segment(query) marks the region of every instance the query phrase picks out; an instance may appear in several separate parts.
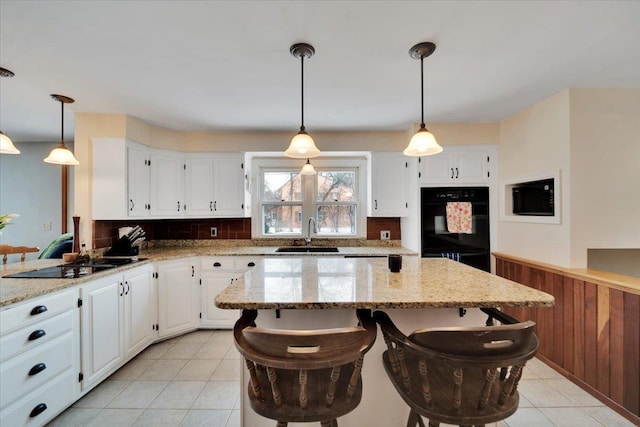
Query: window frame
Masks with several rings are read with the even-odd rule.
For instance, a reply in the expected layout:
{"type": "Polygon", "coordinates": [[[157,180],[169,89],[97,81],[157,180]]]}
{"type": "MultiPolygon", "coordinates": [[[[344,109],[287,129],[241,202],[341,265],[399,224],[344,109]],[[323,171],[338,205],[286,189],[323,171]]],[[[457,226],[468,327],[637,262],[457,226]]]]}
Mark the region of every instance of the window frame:
{"type": "MultiPolygon", "coordinates": [[[[251,213],[252,223],[252,235],[256,238],[274,239],[281,238],[302,238],[306,236],[307,221],[309,217],[317,218],[317,206],[355,206],[356,212],[356,228],[354,234],[316,233],[311,230],[311,238],[343,238],[347,239],[366,238],[367,208],[367,159],[363,156],[351,157],[314,159],[312,163],[317,171],[351,171],[355,173],[354,202],[318,202],[317,197],[317,175],[309,176],[301,175],[302,205],[302,215],[301,232],[270,234],[264,234],[263,213],[263,206],[275,204],[268,201],[263,203],[264,185],[263,178],[265,172],[283,172],[300,171],[304,162],[295,159],[283,158],[254,158],[252,162],[252,180],[255,184],[251,195],[252,205],[251,213]]],[[[301,204],[298,202],[279,202],[284,206],[301,204]]]]}

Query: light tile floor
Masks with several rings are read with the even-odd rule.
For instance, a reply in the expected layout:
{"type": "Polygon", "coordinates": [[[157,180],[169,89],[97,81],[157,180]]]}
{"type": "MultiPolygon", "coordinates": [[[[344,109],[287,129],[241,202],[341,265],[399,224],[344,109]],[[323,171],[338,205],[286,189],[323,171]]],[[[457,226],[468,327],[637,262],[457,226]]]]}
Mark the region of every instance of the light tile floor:
{"type": "MultiPolygon", "coordinates": [[[[82,426],[177,426],[240,427],[240,368],[239,355],[233,344],[231,331],[212,331],[202,330],[152,345],[51,422],[49,426],[63,427],[82,426]]],[[[505,421],[497,423],[497,427],[581,427],[602,426],[611,427],[634,426],[632,424],[537,359],[533,359],[527,364],[520,386],[520,406],[517,412],[505,421]]],[[[404,425],[404,420],[399,420],[399,425],[404,425]]]]}

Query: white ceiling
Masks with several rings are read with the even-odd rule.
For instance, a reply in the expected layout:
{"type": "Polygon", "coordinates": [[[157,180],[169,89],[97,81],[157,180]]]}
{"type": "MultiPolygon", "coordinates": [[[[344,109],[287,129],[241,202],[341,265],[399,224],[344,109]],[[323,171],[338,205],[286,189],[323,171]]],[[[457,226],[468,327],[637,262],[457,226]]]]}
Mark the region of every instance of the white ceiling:
{"type": "Polygon", "coordinates": [[[420,64],[408,56],[408,48],[421,41],[433,41],[438,45],[434,54],[425,60],[425,122],[498,122],[568,87],[640,87],[640,1],[182,1],[0,1],[0,66],[12,70],[17,76],[0,80],[0,128],[17,142],[58,140],[60,132],[60,105],[48,97],[54,92],[75,98],[76,102],[65,107],[65,140],[73,139],[73,112],[124,113],[152,123],[183,131],[248,130],[290,130],[293,134],[300,125],[300,62],[288,54],[291,43],[308,42],[316,48],[316,55],[305,63],[305,123],[309,132],[339,130],[406,130],[420,121],[420,64]]]}

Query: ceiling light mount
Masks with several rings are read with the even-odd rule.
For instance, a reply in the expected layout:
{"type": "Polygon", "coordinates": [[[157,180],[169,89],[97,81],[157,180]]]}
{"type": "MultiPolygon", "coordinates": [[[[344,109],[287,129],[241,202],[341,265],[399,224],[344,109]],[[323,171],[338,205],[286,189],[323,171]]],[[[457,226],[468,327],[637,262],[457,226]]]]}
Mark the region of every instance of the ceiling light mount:
{"type": "Polygon", "coordinates": [[[51,98],[61,104],[61,142],[59,146],[52,150],[48,157],[43,160],[47,163],[65,165],[78,165],[79,163],[73,154],[66,146],[64,142],[64,104],[76,102],[75,100],[67,96],[55,94],[50,94],[51,98]]]}
{"type": "Polygon", "coordinates": [[[415,133],[410,142],[403,152],[406,156],[418,156],[431,155],[440,153],[443,149],[437,142],[434,136],[427,129],[424,120],[424,70],[423,63],[424,59],[432,54],[436,50],[436,45],[431,42],[422,42],[415,45],[408,51],[411,58],[420,60],[421,66],[421,121],[419,130],[415,133]]]}
{"type": "Polygon", "coordinates": [[[409,54],[411,58],[420,60],[424,58],[428,57],[435,51],[436,47],[435,43],[429,42],[422,42],[415,45],[409,50],[409,54]]]}
{"type": "Polygon", "coordinates": [[[301,65],[301,124],[299,132],[293,137],[289,146],[285,152],[286,157],[307,159],[319,156],[320,152],[310,135],[306,131],[304,124],[304,59],[310,59],[315,53],[315,49],[310,44],[304,43],[298,43],[290,46],[290,52],[292,56],[300,59],[301,65]]]}
{"type": "Polygon", "coordinates": [[[0,67],[0,77],[14,77],[15,75],[13,72],[7,69],[0,67]]]}
{"type": "Polygon", "coordinates": [[[312,45],[305,43],[298,43],[290,46],[290,51],[291,55],[298,59],[308,59],[312,58],[315,53],[315,49],[312,45]]]}

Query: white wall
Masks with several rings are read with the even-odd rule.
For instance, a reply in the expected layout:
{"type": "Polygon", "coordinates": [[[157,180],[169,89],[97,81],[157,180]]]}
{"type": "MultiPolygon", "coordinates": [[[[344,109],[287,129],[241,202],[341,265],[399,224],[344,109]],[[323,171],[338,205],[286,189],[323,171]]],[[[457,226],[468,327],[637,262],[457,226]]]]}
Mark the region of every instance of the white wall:
{"type": "MultiPolygon", "coordinates": [[[[21,216],[13,220],[11,225],[6,226],[2,231],[0,242],[13,245],[37,246],[42,250],[55,238],[61,234],[61,166],[44,163],[43,160],[57,144],[47,143],[31,143],[15,143],[21,153],[17,155],[0,154],[0,214],[16,213],[21,216]],[[44,223],[50,224],[50,230],[43,230],[44,223]]],[[[69,168],[69,183],[70,195],[73,188],[73,168],[69,168]]],[[[40,253],[28,253],[26,259],[31,260],[37,258],[40,253]]],[[[20,255],[9,256],[9,262],[19,261],[20,255]]],[[[73,150],[73,144],[66,144],[73,150]]],[[[73,230],[71,224],[69,230],[73,230]]]]}
{"type": "Polygon", "coordinates": [[[498,238],[497,251],[521,257],[562,266],[570,266],[570,245],[571,231],[569,221],[570,205],[570,160],[569,91],[565,90],[502,122],[500,126],[499,162],[498,166],[500,186],[506,181],[533,176],[560,169],[561,195],[561,224],[548,224],[498,221],[498,238]]]}
{"type": "Polygon", "coordinates": [[[640,248],[640,89],[570,89],[571,117],[571,265],[580,269],[587,266],[587,249],[600,248],[617,249],[640,248]]]}

